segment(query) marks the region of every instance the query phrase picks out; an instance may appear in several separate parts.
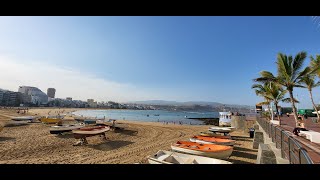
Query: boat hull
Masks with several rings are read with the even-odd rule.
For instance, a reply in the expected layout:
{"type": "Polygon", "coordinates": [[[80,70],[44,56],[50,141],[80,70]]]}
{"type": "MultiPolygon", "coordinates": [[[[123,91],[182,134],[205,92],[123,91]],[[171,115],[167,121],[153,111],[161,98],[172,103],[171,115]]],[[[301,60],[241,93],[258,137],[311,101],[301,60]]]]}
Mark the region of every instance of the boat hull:
{"type": "Polygon", "coordinates": [[[20,117],[16,117],[10,119],[12,120],[17,121],[34,121],[36,118],[32,116],[24,116],[20,117]]]}
{"type": "Polygon", "coordinates": [[[59,134],[67,132],[72,132],[70,131],[75,130],[83,127],[85,126],[80,125],[76,125],[74,126],[54,126],[50,127],[50,133],[53,134],[59,134]]]}
{"type": "Polygon", "coordinates": [[[161,150],[159,150],[156,154],[152,156],[148,156],[148,162],[151,164],[231,164],[233,163],[224,160],[213,158],[206,157],[188,154],[185,154],[176,152],[161,150]]]}
{"type": "Polygon", "coordinates": [[[72,130],[73,134],[74,134],[74,138],[78,139],[92,136],[101,135],[105,135],[105,132],[109,130],[110,130],[110,128],[106,126],[102,127],[95,127],[83,129],[72,130]],[[86,130],[87,129],[89,130],[86,130]]]}
{"type": "Polygon", "coordinates": [[[212,142],[198,139],[194,138],[190,138],[190,141],[193,142],[207,144],[215,144],[220,145],[233,146],[235,144],[235,140],[230,140],[230,142],[212,142]]]}
{"type": "Polygon", "coordinates": [[[208,152],[200,151],[189,149],[179,147],[172,145],[171,144],[171,149],[174,151],[190,154],[201,156],[216,158],[221,159],[225,159],[229,157],[230,157],[230,154],[231,156],[233,150],[232,149],[224,151],[218,152],[208,152]]]}

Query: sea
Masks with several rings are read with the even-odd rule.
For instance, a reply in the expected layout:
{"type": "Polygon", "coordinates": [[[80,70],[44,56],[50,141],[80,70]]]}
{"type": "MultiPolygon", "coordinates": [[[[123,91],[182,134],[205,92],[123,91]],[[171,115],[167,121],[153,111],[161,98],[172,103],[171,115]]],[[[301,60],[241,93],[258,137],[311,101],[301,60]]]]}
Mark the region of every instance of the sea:
{"type": "Polygon", "coordinates": [[[180,111],[176,111],[154,110],[130,110],[124,109],[126,110],[86,110],[76,111],[72,113],[77,116],[92,117],[111,119],[140,121],[147,122],[164,122],[173,123],[173,122],[177,123],[181,122],[183,124],[187,124],[198,125],[203,124],[203,121],[194,119],[187,119],[190,118],[219,118],[219,112],[202,112],[180,111]]]}

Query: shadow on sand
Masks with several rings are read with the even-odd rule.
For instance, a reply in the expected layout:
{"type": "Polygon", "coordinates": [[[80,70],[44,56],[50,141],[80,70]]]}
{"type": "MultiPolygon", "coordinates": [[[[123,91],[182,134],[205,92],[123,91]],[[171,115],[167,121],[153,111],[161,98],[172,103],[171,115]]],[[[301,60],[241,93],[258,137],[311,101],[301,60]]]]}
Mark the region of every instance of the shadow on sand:
{"type": "Polygon", "coordinates": [[[242,157],[255,160],[257,159],[257,155],[253,154],[251,154],[244,152],[234,150],[231,155],[232,156],[242,157]]]}
{"type": "Polygon", "coordinates": [[[0,137],[0,142],[4,141],[8,141],[15,140],[15,138],[9,137],[0,137]]]}
{"type": "Polygon", "coordinates": [[[139,131],[130,130],[120,129],[116,129],[112,132],[117,133],[119,133],[131,136],[136,136],[138,132],[139,131]]]}
{"type": "Polygon", "coordinates": [[[127,141],[106,141],[108,142],[104,142],[96,145],[89,145],[89,147],[99,150],[104,151],[108,151],[120,148],[131,144],[135,142],[127,141]]]}
{"type": "Polygon", "coordinates": [[[252,143],[253,139],[253,138],[242,136],[232,136],[232,139],[238,141],[251,141],[252,143]]]}
{"type": "Polygon", "coordinates": [[[258,152],[258,150],[251,149],[247,148],[237,147],[235,145],[234,150],[237,151],[245,151],[254,152],[258,152]]]}
{"type": "Polygon", "coordinates": [[[70,133],[58,134],[57,133],[56,137],[64,139],[74,138],[74,136],[72,132],[68,132],[70,133]]]}

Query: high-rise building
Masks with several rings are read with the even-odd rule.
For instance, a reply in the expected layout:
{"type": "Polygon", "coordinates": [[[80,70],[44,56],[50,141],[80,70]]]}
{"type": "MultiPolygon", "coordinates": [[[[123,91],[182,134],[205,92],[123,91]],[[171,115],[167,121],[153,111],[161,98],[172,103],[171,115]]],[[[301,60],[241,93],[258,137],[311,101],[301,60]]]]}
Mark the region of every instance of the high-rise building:
{"type": "Polygon", "coordinates": [[[49,88],[48,87],[47,92],[48,97],[53,98],[55,98],[55,92],[56,92],[55,88],[49,88]]]}
{"type": "Polygon", "coordinates": [[[31,96],[28,98],[23,98],[26,99],[30,99],[30,102],[27,103],[39,104],[38,105],[42,104],[46,104],[48,101],[48,96],[43,92],[39,89],[35,87],[25,86],[19,86],[19,88],[18,92],[19,92],[26,95],[31,96]]]}

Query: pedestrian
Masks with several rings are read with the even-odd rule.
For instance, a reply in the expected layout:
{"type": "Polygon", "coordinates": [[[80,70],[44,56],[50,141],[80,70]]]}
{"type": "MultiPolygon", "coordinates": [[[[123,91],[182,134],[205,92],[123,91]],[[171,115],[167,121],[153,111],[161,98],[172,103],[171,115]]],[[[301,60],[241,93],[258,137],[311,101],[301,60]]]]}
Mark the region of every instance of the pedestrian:
{"type": "Polygon", "coordinates": [[[291,115],[287,112],[286,114],[288,118],[290,116],[291,115]]]}

